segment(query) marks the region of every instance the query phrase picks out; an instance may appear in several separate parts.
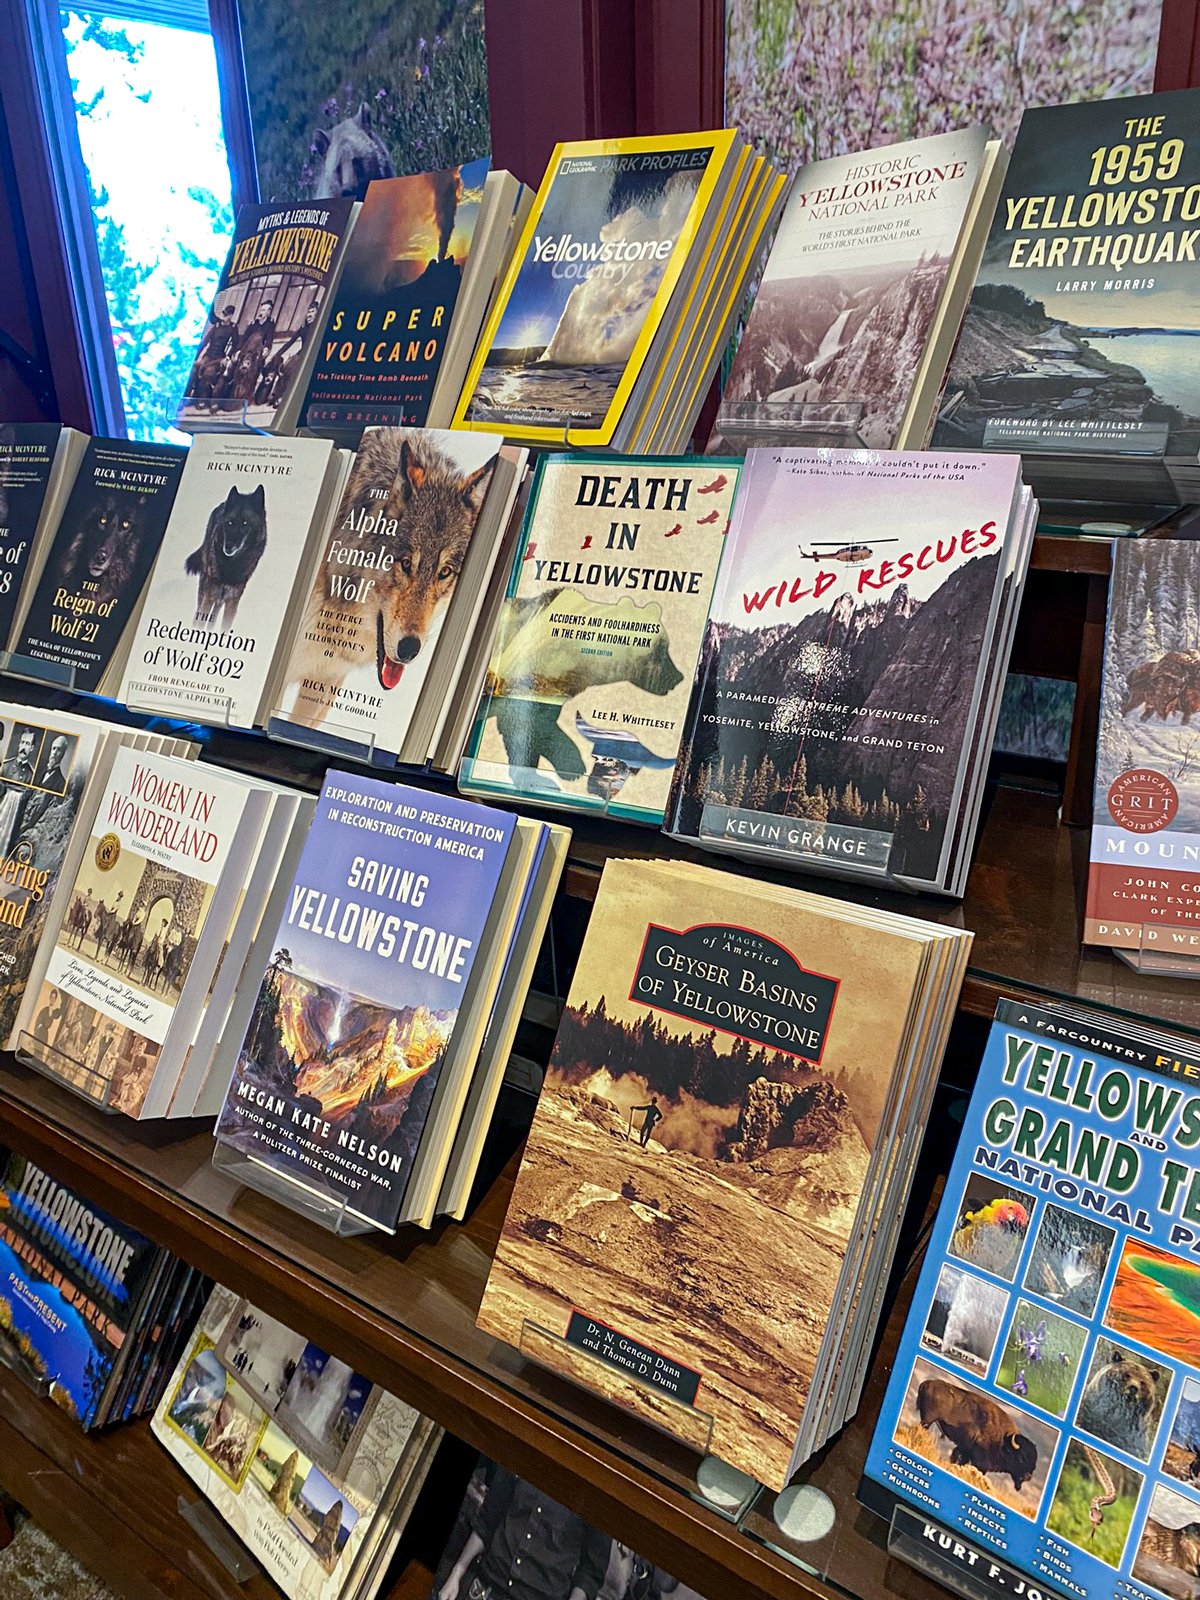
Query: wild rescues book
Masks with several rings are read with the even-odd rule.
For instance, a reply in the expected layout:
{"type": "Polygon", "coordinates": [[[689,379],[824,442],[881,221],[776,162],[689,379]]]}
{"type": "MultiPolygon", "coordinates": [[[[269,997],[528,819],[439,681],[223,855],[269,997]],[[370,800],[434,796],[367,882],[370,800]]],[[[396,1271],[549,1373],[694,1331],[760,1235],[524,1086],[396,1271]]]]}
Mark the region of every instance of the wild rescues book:
{"type": "Polygon", "coordinates": [[[949,826],[961,799],[1004,570],[1002,557],[1020,492],[1020,459],[944,453],[760,450],[748,455],[701,653],[666,818],[666,831],[712,848],[936,885],[945,878],[949,826]]]}
{"type": "Polygon", "coordinates": [[[10,669],[15,675],[63,684],[84,692],[94,692],[134,610],[161,543],[187,454],[183,447],[93,438],[87,447],[18,637],[14,641],[10,669]]]}
{"type": "Polygon", "coordinates": [[[941,448],[1019,450],[1030,458],[1061,457],[1060,474],[1073,469],[1081,494],[1096,477],[1086,460],[1110,460],[1117,485],[1140,459],[1195,462],[1200,439],[1200,385],[1196,379],[1200,305],[1195,286],[1200,188],[1200,91],[1192,90],[1027,110],[1024,114],[977,280],[950,368],[933,443],[941,448]]]}
{"type": "Polygon", "coordinates": [[[370,182],[346,252],[345,266],[336,292],[321,319],[321,333],[305,404],[304,425],[317,433],[359,434],[366,425],[424,425],[450,331],[479,216],[490,160],[485,158],[461,166],[370,182]]]}
{"type": "Polygon", "coordinates": [[[740,462],[681,457],[620,459],[575,453],[541,457],[506,592],[477,721],[459,774],[463,792],[515,795],[571,809],[603,811],[656,825],[661,822],[715,575],[725,540],[740,462]]]}
{"type": "Polygon", "coordinates": [[[513,816],[459,800],[333,771],[326,780],[218,1125],[217,1140],[282,1176],[283,1184],[327,1197],[376,1227],[394,1228],[454,1030],[471,992],[472,973],[515,827],[513,816]]]}
{"type": "Polygon", "coordinates": [[[136,1333],[137,1316],[161,1252],[146,1238],[103,1212],[24,1158],[9,1155],[0,1187],[0,1335],[8,1361],[37,1385],[47,1384],[55,1403],[87,1428],[95,1421],[123,1346],[136,1333]]]}
{"type": "Polygon", "coordinates": [[[1113,948],[1147,971],[1158,963],[1164,970],[1200,973],[1200,772],[1196,768],[1198,732],[1192,721],[1200,711],[1200,546],[1189,540],[1115,540],[1108,605],[1084,942],[1113,948]]]}
{"type": "MultiPolygon", "coordinates": [[[[916,381],[943,301],[983,164],[986,134],[980,127],[810,163],[796,176],[724,391],[714,433],[719,448],[738,451],[759,442],[801,443],[818,431],[845,433],[846,441],[878,449],[923,447],[933,408],[914,429],[910,415],[916,381]]],[[[941,371],[934,376],[932,400],[940,383],[941,371]]]]}
{"type": "Polygon", "coordinates": [[[1200,1111],[1194,1042],[1159,1032],[1127,1032],[1094,1012],[1000,1002],[872,1442],[859,1496],[950,1571],[969,1572],[972,1593],[1059,1595],[1181,1598],[1195,1593],[1200,1486],[1200,1183],[1195,1157],[1200,1111]]]}

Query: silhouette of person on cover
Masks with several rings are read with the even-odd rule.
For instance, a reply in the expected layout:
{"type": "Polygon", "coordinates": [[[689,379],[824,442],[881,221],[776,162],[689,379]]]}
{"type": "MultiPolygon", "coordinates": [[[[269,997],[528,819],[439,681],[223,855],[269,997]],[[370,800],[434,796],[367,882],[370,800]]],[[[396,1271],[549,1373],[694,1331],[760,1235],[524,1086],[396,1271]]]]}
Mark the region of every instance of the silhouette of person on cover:
{"type": "Polygon", "coordinates": [[[642,1148],[646,1148],[648,1144],[653,1131],[658,1122],[662,1120],[663,1114],[658,1107],[657,1098],[653,1096],[647,1105],[631,1107],[631,1113],[643,1112],[644,1116],[639,1132],[639,1141],[642,1148]]]}

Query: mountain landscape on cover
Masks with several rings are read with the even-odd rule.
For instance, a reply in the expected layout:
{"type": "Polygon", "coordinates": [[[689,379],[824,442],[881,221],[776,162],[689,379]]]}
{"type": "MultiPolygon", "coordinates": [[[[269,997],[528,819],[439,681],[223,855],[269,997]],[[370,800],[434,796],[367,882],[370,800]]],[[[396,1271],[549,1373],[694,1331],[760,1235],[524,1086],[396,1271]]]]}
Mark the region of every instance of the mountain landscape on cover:
{"type": "Polygon", "coordinates": [[[840,402],[864,405],[856,436],[869,448],[893,447],[949,266],[948,258],[935,255],[914,262],[892,263],[862,271],[763,281],[723,399],[736,403],[737,424],[751,431],[759,417],[768,424],[774,412],[840,402]]]}
{"type": "Polygon", "coordinates": [[[859,603],[847,593],[797,623],[754,628],[709,621],[676,789],[674,829],[697,834],[704,803],[875,829],[894,834],[889,870],[911,876],[932,876],[936,869],[961,751],[967,738],[974,675],[995,578],[994,554],[964,562],[923,602],[902,583],[877,600],[859,603]],[[907,725],[898,713],[913,713],[929,720],[907,725]]]}

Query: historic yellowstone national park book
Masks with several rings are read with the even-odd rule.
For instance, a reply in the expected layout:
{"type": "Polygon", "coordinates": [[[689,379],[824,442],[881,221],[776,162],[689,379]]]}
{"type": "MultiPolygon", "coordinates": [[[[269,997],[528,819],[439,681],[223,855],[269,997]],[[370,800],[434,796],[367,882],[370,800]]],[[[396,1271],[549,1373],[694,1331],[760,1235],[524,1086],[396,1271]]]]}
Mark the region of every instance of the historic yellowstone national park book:
{"type": "Polygon", "coordinates": [[[614,861],[605,868],[479,1315],[480,1325],[522,1352],[775,1488],[855,1407],[877,1307],[873,1290],[890,1254],[946,1032],[942,1008],[961,983],[970,936],[681,863],[614,861]]]}
{"type": "Polygon", "coordinates": [[[1193,1041],[1151,1029],[1130,1031],[1114,1018],[1080,1009],[1000,1001],[875,1430],[860,1496],[923,1548],[954,1552],[980,1594],[1013,1595],[1032,1583],[1044,1593],[1185,1596],[1195,1579],[1195,1529],[1200,1517],[1200,1196],[1194,1149],[1200,1129],[1200,1068],[1193,1041]]]}

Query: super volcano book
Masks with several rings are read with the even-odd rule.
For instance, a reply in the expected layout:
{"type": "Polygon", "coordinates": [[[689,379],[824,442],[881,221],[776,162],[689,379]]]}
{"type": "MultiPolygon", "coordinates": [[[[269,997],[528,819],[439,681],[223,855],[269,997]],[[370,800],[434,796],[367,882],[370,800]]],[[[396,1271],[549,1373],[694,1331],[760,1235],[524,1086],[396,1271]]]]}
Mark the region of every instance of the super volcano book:
{"type": "Polygon", "coordinates": [[[716,571],[724,543],[741,463],[697,458],[613,458],[575,454],[543,457],[538,467],[500,618],[476,724],[459,774],[463,792],[517,796],[571,809],[603,811],[656,825],[661,822],[716,571]]]}
{"type": "Polygon", "coordinates": [[[1200,90],[1190,90],[1025,110],[975,286],[949,372],[933,442],[938,448],[1019,450],[1037,490],[1094,499],[1098,493],[1147,500],[1174,492],[1193,499],[1200,434],[1200,389],[1195,380],[1200,301],[1195,285],[1195,185],[1200,179],[1200,90]]]}
{"type": "Polygon", "coordinates": [[[1195,1148],[1200,1119],[1196,1041],[1149,1029],[1126,1029],[1110,1016],[1075,1008],[1001,1002],[990,1033],[878,1419],[859,1494],[927,1564],[924,1551],[965,1574],[975,1594],[1185,1596],[1195,1591],[1195,1528],[1200,1521],[1200,1210],[1195,1148]]]}
{"type": "Polygon", "coordinates": [[[88,443],[27,610],[13,640],[9,670],[16,675],[68,686],[82,692],[95,692],[120,645],[162,541],[184,465],[186,451],[177,446],[93,438],[88,443]]]}

